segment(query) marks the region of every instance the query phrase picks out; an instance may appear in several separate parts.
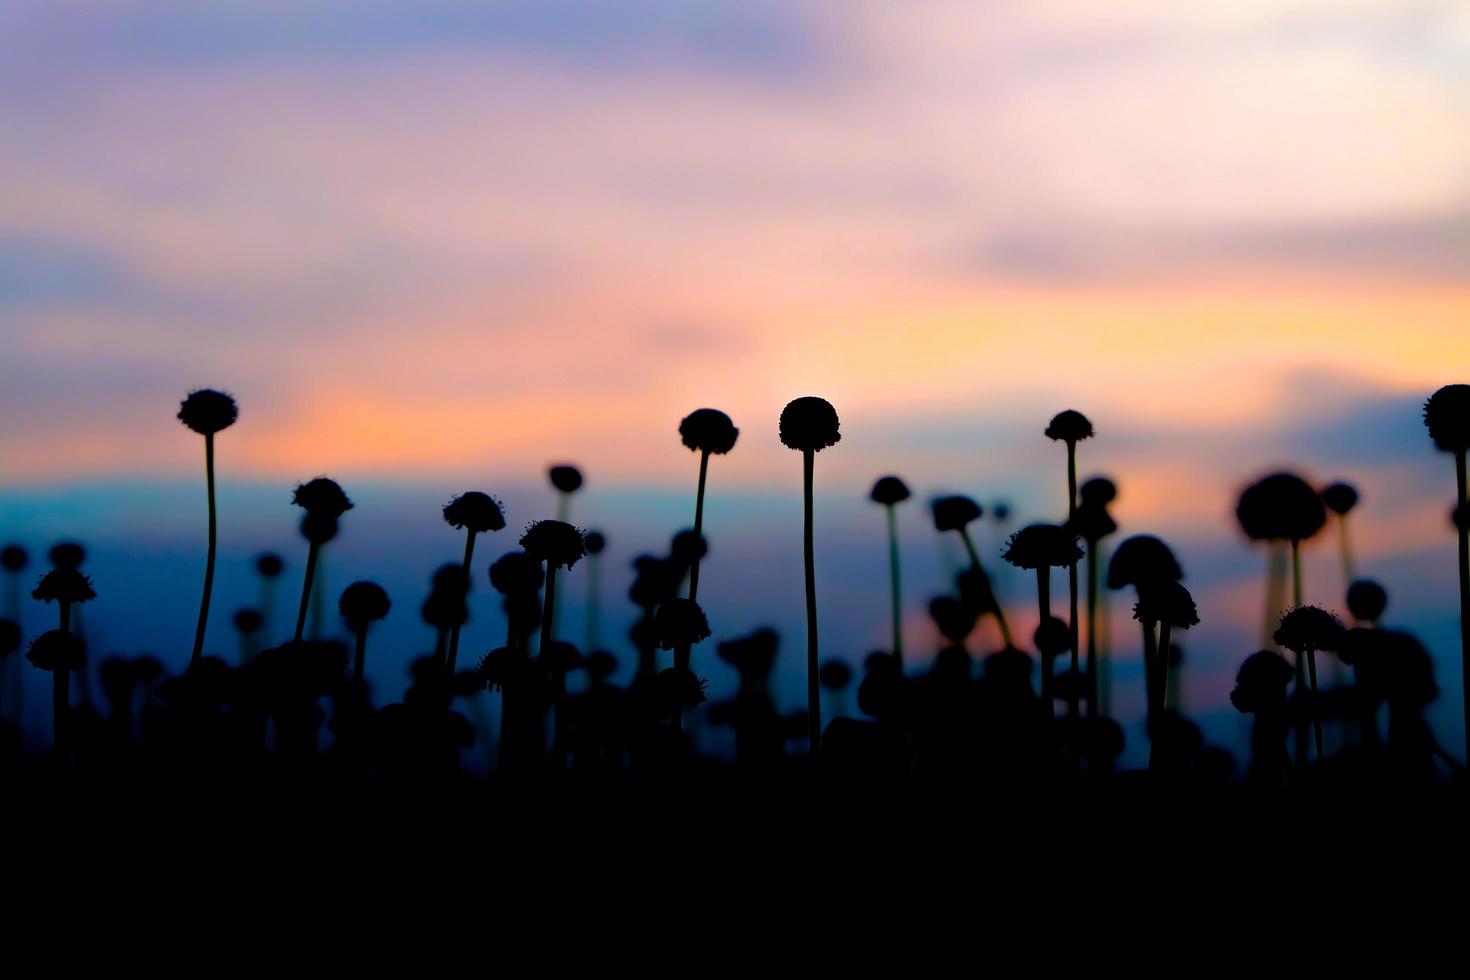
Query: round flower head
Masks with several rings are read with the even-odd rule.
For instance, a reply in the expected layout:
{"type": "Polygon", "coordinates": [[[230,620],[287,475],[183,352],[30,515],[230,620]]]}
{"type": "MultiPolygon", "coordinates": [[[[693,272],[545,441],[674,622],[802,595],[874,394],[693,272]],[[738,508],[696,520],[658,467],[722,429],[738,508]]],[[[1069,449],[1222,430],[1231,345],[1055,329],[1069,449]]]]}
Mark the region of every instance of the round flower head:
{"type": "Polygon", "coordinates": [[[980,518],[983,512],[981,506],[971,498],[959,494],[936,498],[931,501],[931,510],[936,530],[942,532],[963,529],[971,522],[980,518]]]}
{"type": "Polygon", "coordinates": [[[1439,389],[1428,399],[1424,407],[1424,422],[1436,446],[1443,451],[1458,451],[1470,449],[1470,385],[1454,384],[1439,389]]]}
{"type": "Polygon", "coordinates": [[[687,416],[680,422],[679,431],[683,444],[692,451],[702,451],[717,455],[728,453],[736,443],[739,432],[728,415],[715,409],[701,408],[687,416]]]}
{"type": "Polygon", "coordinates": [[[503,595],[533,593],[540,589],[544,582],[544,572],[540,563],[524,551],[514,551],[504,555],[490,566],[489,572],[490,582],[495,590],[503,595]]]}
{"type": "Polygon", "coordinates": [[[1305,540],[1316,534],[1325,525],[1326,513],[1322,499],[1310,485],[1294,474],[1278,473],[1266,477],[1250,486],[1241,494],[1236,512],[1239,523],[1248,536],[1257,540],[1305,540]]]}
{"type": "Polygon", "coordinates": [[[821,664],[818,674],[819,683],[825,688],[832,691],[841,691],[848,687],[852,679],[852,671],[849,665],[844,661],[836,659],[828,659],[821,664]]]}
{"type": "Polygon", "coordinates": [[[820,397],[807,396],[795,399],[787,404],[780,416],[779,427],[780,441],[790,449],[806,451],[818,451],[835,445],[841,438],[837,413],[832,405],[820,397]]]}
{"type": "Polygon", "coordinates": [[[8,654],[19,648],[22,638],[21,629],[16,621],[8,619],[0,619],[0,656],[8,654]]]}
{"type": "Polygon", "coordinates": [[[1274,636],[1275,642],[1288,649],[1301,653],[1308,650],[1319,651],[1334,651],[1338,649],[1345,631],[1343,625],[1333,614],[1315,606],[1301,606],[1291,610],[1284,615],[1274,636]]]}
{"type": "Polygon", "coordinates": [[[887,506],[895,505],[908,499],[911,495],[910,490],[902,480],[895,474],[882,477],[876,481],[870,493],[870,499],[874,502],[887,506]]]}
{"type": "Polygon", "coordinates": [[[309,512],[303,516],[300,528],[302,536],[310,542],[317,544],[324,544],[334,539],[338,535],[339,526],[337,518],[329,514],[309,512]]]}
{"type": "Polygon", "coordinates": [[[41,634],[33,640],[26,656],[28,661],[37,668],[49,672],[60,669],[71,670],[81,669],[85,665],[86,647],[85,642],[75,634],[59,630],[52,630],[41,634]]]}
{"type": "Polygon", "coordinates": [[[682,709],[695,707],[707,700],[707,681],[696,676],[691,669],[670,667],[663,670],[654,676],[651,699],[654,711],[661,717],[671,717],[682,709]]]}
{"type": "Polygon", "coordinates": [[[1178,581],[1167,579],[1157,579],[1138,587],[1138,600],[1134,608],[1134,618],[1142,622],[1157,623],[1166,623],[1174,628],[1186,630],[1199,623],[1196,605],[1189,591],[1178,581]]]}
{"type": "Polygon", "coordinates": [[[1071,632],[1067,622],[1057,617],[1051,617],[1039,624],[1033,636],[1038,652],[1047,657],[1056,657],[1071,650],[1071,632]]]}
{"type": "Polygon", "coordinates": [[[44,575],[32,593],[33,598],[44,602],[81,603],[89,601],[96,597],[90,579],[76,568],[55,568],[44,575]]]}
{"type": "Polygon", "coordinates": [[[1084,556],[1072,532],[1062,526],[1047,524],[1032,524],[1011,535],[1007,549],[1003,556],[1004,560],[1017,567],[1029,569],[1067,566],[1084,556]]]}
{"type": "Polygon", "coordinates": [[[250,608],[240,608],[233,617],[233,623],[238,632],[245,636],[253,635],[262,626],[262,615],[257,611],[250,608]]]}
{"type": "Polygon", "coordinates": [[[449,630],[464,624],[468,619],[468,609],[464,592],[456,593],[451,590],[434,589],[425,600],[421,607],[421,616],[425,623],[438,629],[449,630]]]}
{"type": "Polygon", "coordinates": [[[1374,580],[1356,580],[1350,586],[1347,593],[1347,603],[1350,611],[1354,618],[1360,621],[1375,622],[1380,619],[1387,605],[1388,597],[1385,588],[1374,580]]]}
{"type": "Polygon", "coordinates": [[[589,555],[596,555],[601,553],[606,547],[606,537],[602,532],[595,530],[590,530],[584,536],[584,542],[586,550],[589,555]]]}
{"type": "Polygon", "coordinates": [[[583,477],[579,469],[572,465],[563,464],[550,467],[548,473],[550,481],[555,489],[562,493],[575,493],[583,484],[583,477]]]}
{"type": "Polygon", "coordinates": [[[278,577],[284,569],[284,562],[278,554],[267,552],[256,557],[256,570],[263,577],[270,579],[278,577]]]}
{"type": "Polygon", "coordinates": [[[1113,481],[1105,477],[1093,477],[1082,483],[1079,489],[1079,498],[1083,505],[1105,506],[1113,502],[1117,496],[1117,489],[1113,481]]]}
{"type": "Polygon", "coordinates": [[[1355,507],[1359,499],[1357,491],[1350,485],[1344,482],[1335,482],[1322,489],[1320,495],[1326,508],[1340,516],[1344,516],[1355,507]]]}
{"type": "Polygon", "coordinates": [[[582,531],[570,524],[555,520],[543,520],[530,525],[519,542],[522,549],[536,561],[545,562],[549,568],[560,567],[571,568],[585,553],[585,539],[582,531]]]}
{"type": "Polygon", "coordinates": [[[1242,713],[1253,713],[1274,708],[1284,708],[1286,701],[1286,690],[1294,676],[1294,669],[1283,657],[1272,651],[1260,651],[1248,657],[1239,670],[1235,687],[1230,696],[1231,703],[1242,713]]]}
{"type": "Polygon", "coordinates": [[[779,636],[769,628],[761,628],[747,636],[719,643],[717,647],[717,655],[735,668],[742,676],[760,678],[767,676],[772,668],[779,644],[779,636]]]}
{"type": "Polygon", "coordinates": [[[453,498],[443,509],[444,520],[451,526],[458,529],[466,529],[475,533],[495,532],[506,526],[501,504],[496,500],[483,492],[470,491],[453,498]]]}
{"type": "Polygon", "coordinates": [[[238,413],[235,400],[228,394],[212,389],[200,389],[190,393],[182,403],[177,417],[190,429],[202,435],[211,435],[231,426],[237,419],[238,413]]]}
{"type": "Polygon", "coordinates": [[[532,676],[532,663],[528,654],[516,648],[501,647],[493,650],[484,657],[477,669],[480,679],[487,689],[493,691],[514,686],[532,676]]]}
{"type": "Polygon", "coordinates": [[[49,560],[53,567],[65,569],[78,569],[84,563],[86,556],[85,548],[80,543],[67,541],[59,543],[51,548],[48,555],[49,560]]]}
{"type": "Polygon", "coordinates": [[[1160,579],[1177,581],[1183,578],[1183,573],[1174,555],[1165,543],[1156,537],[1148,535],[1138,535],[1124,540],[1114,552],[1109,564],[1107,582],[1109,589],[1120,589],[1127,586],[1136,586],[1160,579]]]}
{"type": "Polygon", "coordinates": [[[696,601],[683,598],[677,598],[666,601],[659,607],[656,614],[655,627],[658,645],[663,649],[672,650],[682,646],[692,646],[709,637],[710,629],[704,612],[696,601]]]}
{"type": "Polygon", "coordinates": [[[1117,531],[1117,525],[1108,512],[1104,504],[1084,500],[1078,509],[1074,520],[1069,525],[1076,535],[1090,543],[1095,542],[1117,531]]]}
{"type": "Polygon", "coordinates": [[[976,608],[960,599],[949,596],[939,596],[930,601],[929,612],[942,636],[952,643],[959,644],[974,630],[979,613],[976,608]]]}
{"type": "Polygon", "coordinates": [[[702,535],[696,536],[692,529],[683,529],[675,534],[671,541],[670,552],[670,557],[676,564],[688,567],[696,558],[703,559],[708,553],[708,540],[702,535]]]}
{"type": "Polygon", "coordinates": [[[388,613],[391,607],[391,602],[385,591],[375,583],[368,581],[359,581],[351,584],[344,590],[339,599],[339,611],[344,619],[352,629],[357,630],[366,626],[370,622],[383,619],[388,613]]]}
{"type": "Polygon", "coordinates": [[[326,477],[318,477],[300,485],[295,489],[292,503],[306,510],[310,514],[319,514],[335,518],[339,517],[354,505],[336,482],[326,477]]]}
{"type": "Polygon", "coordinates": [[[1072,410],[1066,410],[1054,416],[1044,433],[1049,439],[1064,441],[1072,444],[1094,436],[1094,430],[1089,420],[1079,412],[1072,410]]]}
{"type": "Polygon", "coordinates": [[[29,564],[29,554],[23,547],[16,545],[8,545],[0,553],[0,565],[5,571],[13,573],[21,571],[29,564]]]}
{"type": "Polygon", "coordinates": [[[994,520],[1000,523],[1004,523],[1009,519],[1011,512],[1011,508],[1008,502],[1002,501],[996,501],[992,506],[991,514],[994,520]]]}
{"type": "Polygon", "coordinates": [[[470,585],[468,577],[462,565],[454,563],[446,563],[438,568],[432,577],[431,584],[432,591],[451,596],[458,596],[462,597],[468,593],[470,585]]]}

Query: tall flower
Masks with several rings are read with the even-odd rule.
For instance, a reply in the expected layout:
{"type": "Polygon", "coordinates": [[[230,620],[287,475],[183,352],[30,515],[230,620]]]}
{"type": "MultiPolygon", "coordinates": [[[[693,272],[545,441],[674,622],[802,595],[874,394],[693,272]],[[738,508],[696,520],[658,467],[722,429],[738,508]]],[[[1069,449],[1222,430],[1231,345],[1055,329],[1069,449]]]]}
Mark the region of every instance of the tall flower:
{"type": "Polygon", "coordinates": [[[1355,488],[1346,482],[1338,481],[1323,488],[1319,494],[1328,513],[1336,515],[1339,534],[1340,555],[1345,585],[1350,586],[1355,579],[1354,563],[1349,532],[1348,517],[1359,501],[1359,495],[1355,488]]]}
{"type": "Polygon", "coordinates": [[[1470,385],[1454,384],[1440,388],[1428,399],[1424,407],[1424,422],[1437,449],[1454,454],[1457,486],[1454,513],[1458,539],[1458,568],[1462,657],[1462,694],[1465,722],[1466,753],[1470,756],[1470,520],[1459,518],[1470,511],[1470,493],[1467,489],[1467,454],[1470,450],[1470,385]]]}
{"type": "Polygon", "coordinates": [[[185,426],[204,437],[208,520],[208,541],[206,567],[200,608],[190,662],[190,669],[194,667],[201,658],[210,605],[217,551],[217,517],[215,491],[214,436],[235,423],[238,413],[235,401],[230,395],[213,389],[201,389],[190,393],[181,404],[177,417],[185,426]]]}
{"type": "Polygon", "coordinates": [[[339,517],[354,506],[337,483],[326,477],[318,477],[298,486],[293,493],[293,504],[304,509],[306,513],[302,525],[302,532],[310,544],[294,638],[298,645],[302,640],[320,548],[335,536],[339,517]]]}
{"type": "Polygon", "coordinates": [[[558,495],[557,519],[565,523],[570,519],[571,497],[583,486],[584,480],[582,473],[577,467],[569,464],[557,464],[548,468],[548,478],[558,495]]]}
{"type": "Polygon", "coordinates": [[[1190,593],[1179,581],[1166,578],[1152,578],[1138,585],[1138,600],[1134,608],[1134,618],[1141,623],[1146,631],[1158,630],[1157,648],[1154,652],[1154,665],[1152,673],[1152,688],[1148,693],[1148,716],[1151,720],[1158,717],[1165,707],[1169,668],[1171,631],[1177,629],[1187,630],[1199,622],[1196,606],[1190,593]]]}
{"type": "MultiPolygon", "coordinates": [[[[544,651],[549,649],[553,639],[552,611],[554,607],[557,572],[559,568],[570,568],[585,555],[585,535],[581,529],[560,520],[541,520],[529,526],[520,541],[521,547],[533,560],[544,564],[546,577],[545,596],[541,627],[540,648],[544,651]]],[[[565,761],[567,727],[564,678],[564,673],[556,675],[556,753],[559,761],[565,761]]]]}
{"type": "MultiPolygon", "coordinates": [[[[1240,496],[1236,511],[1238,521],[1248,537],[1258,540],[1289,543],[1292,567],[1293,605],[1302,605],[1302,582],[1300,552],[1301,542],[1315,536],[1326,523],[1326,509],[1321,497],[1305,480],[1291,473],[1275,473],[1267,476],[1246,488],[1240,496]]],[[[1268,619],[1275,616],[1275,609],[1268,606],[1268,619]]],[[[1272,600],[1268,589],[1268,603],[1272,600]]]]}
{"type": "Polygon", "coordinates": [[[51,673],[53,678],[53,755],[58,776],[64,771],[70,743],[69,677],[71,672],[82,669],[85,665],[86,645],[82,639],[69,632],[64,628],[43,633],[33,641],[27,655],[29,662],[37,668],[51,673]]]}
{"type": "Polygon", "coordinates": [[[1014,643],[1000,602],[995,600],[988,573],[981,563],[968,526],[982,516],[983,511],[979,504],[971,498],[961,495],[937,497],[931,501],[931,511],[935,528],[939,532],[954,531],[958,532],[965,546],[971,565],[972,576],[977,580],[978,592],[991,597],[990,608],[982,611],[995,612],[1005,648],[1014,648],[1014,643]]]}
{"type": "Polygon", "coordinates": [[[1104,477],[1095,477],[1083,482],[1079,492],[1080,501],[1072,522],[1074,530],[1086,544],[1087,594],[1086,678],[1088,686],[1088,717],[1106,713],[1100,697],[1102,687],[1101,676],[1103,665],[1099,663],[1097,638],[1098,634],[1097,624],[1099,585],[1099,553],[1102,539],[1116,532],[1117,526],[1107,508],[1116,499],[1117,491],[1112,481],[1104,477]]]}
{"type": "Polygon", "coordinates": [[[893,656],[901,669],[903,660],[902,643],[901,595],[900,554],[898,544],[895,506],[909,499],[911,494],[906,484],[897,475],[888,475],[877,480],[870,493],[870,499],[884,507],[886,521],[889,559],[892,637],[893,656]]]}
{"type": "Polygon", "coordinates": [[[352,678],[354,682],[361,682],[364,670],[367,631],[371,623],[383,619],[391,609],[391,602],[385,591],[375,583],[368,581],[358,581],[348,586],[339,598],[339,611],[355,637],[356,643],[352,678]]]}
{"type": "Polygon", "coordinates": [[[1317,681],[1315,655],[1318,650],[1331,652],[1339,650],[1345,633],[1344,627],[1333,614],[1314,606],[1297,606],[1284,615],[1274,636],[1276,643],[1298,654],[1299,660],[1304,656],[1308,669],[1311,712],[1317,758],[1323,759],[1323,738],[1320,713],[1317,706],[1317,681]]]}
{"type": "MultiPolygon", "coordinates": [[[[1091,422],[1079,412],[1068,409],[1054,416],[1044,433],[1051,440],[1064,442],[1067,449],[1068,526],[1076,526],[1078,494],[1076,468],[1076,446],[1079,441],[1093,437],[1094,431],[1091,422]]],[[[1077,562],[1075,558],[1068,566],[1069,602],[1069,626],[1071,634],[1071,646],[1072,668],[1075,673],[1079,670],[1078,657],[1079,645],[1079,596],[1077,562]]]]}
{"type": "Polygon", "coordinates": [[[819,755],[821,733],[818,644],[813,541],[813,482],[815,453],[834,445],[841,439],[839,418],[833,406],[821,397],[805,396],[790,401],[780,414],[779,435],[784,446],[803,453],[804,551],[807,634],[808,735],[810,756],[814,759],[819,755]]]}
{"type": "MultiPolygon", "coordinates": [[[[701,408],[686,416],[679,425],[679,433],[684,446],[699,453],[700,462],[697,487],[695,517],[693,530],[694,540],[702,540],[703,510],[709,456],[726,454],[735,446],[739,431],[725,413],[709,408],[701,408]]],[[[696,553],[691,566],[689,584],[689,598],[697,601],[698,593],[700,556],[696,553]]]]}
{"type": "MultiPolygon", "coordinates": [[[[1039,621],[1047,624],[1052,618],[1050,604],[1050,568],[1072,566],[1082,555],[1082,550],[1077,546],[1075,533],[1066,527],[1048,524],[1032,524],[1013,534],[1002,558],[1015,567],[1036,571],[1039,621]]],[[[1046,658],[1042,657],[1041,693],[1044,713],[1049,716],[1052,710],[1051,695],[1051,669],[1046,658]]],[[[1076,703],[1074,698],[1070,709],[1076,713],[1076,703]]]]}
{"type": "Polygon", "coordinates": [[[605,550],[607,542],[606,537],[601,531],[589,530],[585,536],[585,545],[588,557],[587,596],[585,631],[585,648],[589,655],[600,648],[600,606],[601,592],[600,555],[605,550]]]}
{"type": "Polygon", "coordinates": [[[242,666],[250,662],[253,658],[256,647],[256,637],[263,624],[263,619],[259,611],[251,608],[239,608],[233,616],[233,624],[239,636],[240,644],[240,662],[242,666]]]}
{"type": "MultiPolygon", "coordinates": [[[[466,541],[463,559],[464,578],[467,583],[471,580],[471,565],[476,534],[498,531],[506,526],[501,503],[487,494],[479,491],[470,491],[453,498],[443,509],[443,519],[452,527],[466,531],[466,541]]],[[[451,677],[455,673],[461,626],[455,625],[450,636],[446,669],[451,677]]]]}
{"type": "MultiPolygon", "coordinates": [[[[1107,581],[1108,588],[1116,590],[1132,586],[1141,601],[1145,593],[1163,583],[1180,581],[1184,576],[1177,560],[1166,544],[1155,536],[1139,535],[1124,540],[1115,550],[1109,565],[1107,581]]],[[[1154,693],[1159,690],[1157,657],[1158,643],[1154,620],[1139,619],[1142,628],[1143,658],[1147,704],[1152,712],[1156,707],[1154,693]]]]}

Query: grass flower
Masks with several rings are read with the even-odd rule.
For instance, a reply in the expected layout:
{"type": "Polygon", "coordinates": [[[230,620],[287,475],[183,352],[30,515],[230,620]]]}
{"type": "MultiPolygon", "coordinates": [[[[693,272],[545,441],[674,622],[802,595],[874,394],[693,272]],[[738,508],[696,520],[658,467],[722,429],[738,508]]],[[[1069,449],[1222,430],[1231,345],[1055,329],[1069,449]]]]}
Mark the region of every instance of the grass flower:
{"type": "MultiPolygon", "coordinates": [[[[958,532],[965,546],[971,565],[971,570],[982,592],[995,596],[989,576],[981,562],[969,530],[969,525],[980,518],[983,512],[981,506],[971,498],[961,495],[938,497],[931,501],[931,512],[936,530],[940,532],[953,531],[958,532]]],[[[990,610],[995,613],[1005,648],[1015,646],[1000,602],[993,601],[990,610]]]]}
{"type": "MultiPolygon", "coordinates": [[[[466,531],[466,542],[462,565],[465,581],[470,581],[475,538],[477,534],[498,531],[506,527],[502,506],[499,501],[481,491],[470,491],[453,498],[443,509],[443,519],[452,527],[466,531]]],[[[452,677],[456,667],[461,627],[457,625],[453,629],[450,637],[447,660],[447,669],[452,677]]]]}
{"type": "Polygon", "coordinates": [[[1441,388],[1429,397],[1424,407],[1424,423],[1437,449],[1454,454],[1456,470],[1456,495],[1453,513],[1458,539],[1458,568],[1462,665],[1462,696],[1465,725],[1466,754],[1470,756],[1470,519],[1459,519],[1470,514],[1470,492],[1467,488],[1467,453],[1470,449],[1470,385],[1452,384],[1441,388]]]}
{"type": "Polygon", "coordinates": [[[294,642],[298,644],[302,642],[306,619],[321,547],[335,537],[339,517],[354,506],[337,482],[324,477],[318,477],[298,486],[293,493],[293,504],[304,509],[306,513],[302,525],[302,533],[310,543],[294,637],[294,642]]]}
{"type": "Polygon", "coordinates": [[[356,640],[352,678],[354,682],[361,682],[364,670],[367,632],[371,623],[385,618],[391,608],[391,602],[385,591],[375,583],[368,581],[360,581],[350,584],[339,597],[339,611],[356,640]]]}
{"type": "Polygon", "coordinates": [[[886,522],[889,558],[892,638],[893,655],[901,667],[903,662],[900,554],[898,543],[895,508],[898,504],[910,499],[911,493],[906,484],[896,475],[888,475],[877,480],[870,493],[870,499],[884,507],[886,522]]]}
{"type": "Polygon", "coordinates": [[[208,538],[206,567],[200,608],[189,666],[195,666],[201,658],[211,599],[217,552],[217,514],[215,489],[214,436],[235,423],[238,413],[235,401],[229,394],[211,389],[201,389],[190,393],[182,403],[178,415],[179,420],[190,429],[204,437],[208,524],[208,538]]]}

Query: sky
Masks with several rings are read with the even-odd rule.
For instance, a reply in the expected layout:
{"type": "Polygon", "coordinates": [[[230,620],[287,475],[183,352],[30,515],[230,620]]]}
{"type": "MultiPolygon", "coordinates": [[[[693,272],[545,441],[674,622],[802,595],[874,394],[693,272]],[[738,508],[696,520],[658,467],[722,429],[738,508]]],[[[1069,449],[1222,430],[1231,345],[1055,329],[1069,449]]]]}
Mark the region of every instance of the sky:
{"type": "MultiPolygon", "coordinates": [[[[220,438],[220,479],[286,548],[293,523],[276,490],[322,472],[384,495],[372,527],[409,525],[459,490],[480,487],[524,503],[511,525],[546,515],[545,465],[571,459],[587,471],[589,517],[619,517],[609,569],[683,526],[694,465],[674,431],[681,416],[705,404],[726,410],[743,430],[739,447],[716,467],[711,490],[747,519],[728,568],[733,634],[772,619],[799,645],[799,610],[771,591],[761,563],[787,570],[800,464],[775,438],[778,411],[793,396],[819,393],[839,409],[845,438],[817,467],[837,555],[877,527],[861,500],[875,475],[899,471],[920,491],[1011,497],[1026,519],[1054,519],[1064,504],[1058,449],[1039,434],[1058,409],[1084,410],[1099,430],[1081,465],[1120,482],[1119,523],[1169,536],[1205,589],[1222,649],[1206,700],[1218,705],[1259,614],[1259,563],[1230,524],[1232,500],[1248,479],[1287,465],[1316,481],[1349,477],[1365,494],[1354,528],[1361,562],[1406,597],[1452,691],[1454,568],[1446,522],[1452,471],[1418,426],[1423,397],[1470,370],[1470,7],[1452,0],[1253,0],[1200,6],[1163,0],[873,3],[670,0],[511,3],[356,0],[125,3],[13,0],[0,10],[0,518],[34,547],[83,532],[120,563],[177,547],[176,592],[195,580],[202,520],[184,490],[200,469],[200,443],[172,417],[182,393],[208,384],[238,396],[241,421],[220,438]]],[[[882,566],[834,562],[833,581],[856,608],[882,597],[882,566]]],[[[881,620],[833,627],[845,653],[881,644],[881,620]]],[[[943,549],[924,535],[921,500],[909,520],[939,589],[943,549]]],[[[428,527],[408,541],[418,582],[436,565],[428,527]]],[[[392,555],[349,540],[341,545],[374,575],[392,555]]],[[[1315,555],[1324,589],[1335,569],[1326,540],[1315,555]]],[[[243,567],[255,542],[233,543],[243,567]]]]}

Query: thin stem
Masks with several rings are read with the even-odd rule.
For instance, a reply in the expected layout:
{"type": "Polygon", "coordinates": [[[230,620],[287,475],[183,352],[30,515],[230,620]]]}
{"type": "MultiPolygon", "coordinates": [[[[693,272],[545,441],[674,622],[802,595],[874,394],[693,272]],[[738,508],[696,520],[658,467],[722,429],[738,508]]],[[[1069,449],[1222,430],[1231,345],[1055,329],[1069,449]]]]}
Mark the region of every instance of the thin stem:
{"type": "MultiPolygon", "coordinates": [[[[554,759],[558,768],[565,768],[566,734],[565,673],[557,667],[551,671],[554,682],[554,759]]],[[[556,565],[547,561],[544,607],[540,638],[540,652],[542,656],[549,656],[553,627],[551,615],[556,599],[556,565]]]]}
{"type": "Polygon", "coordinates": [[[1286,558],[1283,541],[1272,540],[1268,542],[1267,571],[1264,618],[1263,648],[1276,649],[1274,638],[1284,603],[1284,595],[1286,571],[1286,558]]]}
{"type": "Polygon", "coordinates": [[[1350,588],[1356,577],[1347,515],[1343,514],[1338,517],[1339,539],[1342,567],[1345,583],[1345,588],[1350,588]]]}
{"type": "Polygon", "coordinates": [[[999,598],[995,596],[989,577],[982,566],[976,549],[966,527],[961,527],[959,531],[971,562],[972,568],[984,584],[992,599],[992,610],[996,617],[1002,635],[1004,646],[1008,649],[1014,649],[1015,647],[999,598]]]}
{"type": "Polygon", "coordinates": [[[69,669],[58,665],[53,671],[53,751],[56,772],[59,778],[66,768],[67,756],[67,743],[69,736],[69,669]]]}
{"type": "MultiPolygon", "coordinates": [[[[1465,719],[1466,755],[1470,758],[1470,522],[1457,518],[1461,640],[1462,644],[1462,694],[1464,703],[1465,719]]],[[[1461,449],[1456,452],[1457,495],[1456,514],[1460,518],[1460,509],[1470,505],[1467,501],[1467,450],[1461,449]]]]}
{"type": "Polygon", "coordinates": [[[1309,708],[1312,718],[1316,756],[1319,762],[1324,758],[1323,745],[1323,734],[1320,713],[1318,709],[1318,701],[1317,674],[1315,662],[1315,651],[1309,647],[1306,652],[1306,658],[1309,674],[1310,696],[1309,708]]]}
{"type": "Polygon", "coordinates": [[[1161,621],[1158,628],[1159,632],[1158,649],[1156,656],[1156,661],[1158,668],[1156,672],[1157,702],[1160,711],[1166,710],[1168,706],[1168,693],[1170,662],[1171,624],[1166,621],[1161,621]]]}
{"type": "Polygon", "coordinates": [[[302,640],[318,557],[319,543],[315,541],[310,541],[307,562],[304,576],[303,587],[294,637],[294,642],[299,644],[302,640]]]}
{"type": "Polygon", "coordinates": [[[1097,604],[1098,562],[1096,553],[1097,541],[1088,541],[1086,558],[1087,564],[1087,632],[1086,665],[1088,684],[1087,718],[1098,717],[1099,682],[1097,656],[1097,604]]]}
{"type": "Polygon", "coordinates": [[[1146,698],[1146,722],[1151,726],[1158,711],[1156,694],[1157,688],[1157,641],[1153,622],[1141,620],[1146,698]]]}
{"type": "Polygon", "coordinates": [[[356,641],[353,672],[352,678],[354,683],[360,683],[364,673],[367,627],[365,623],[356,629],[356,641]]]}
{"type": "Polygon", "coordinates": [[[808,727],[810,756],[815,760],[819,756],[821,727],[820,710],[820,695],[818,681],[818,655],[817,612],[815,590],[813,530],[813,497],[814,451],[809,449],[803,451],[804,494],[804,552],[807,634],[808,727]]]}
{"type": "Polygon", "coordinates": [[[890,504],[885,506],[889,552],[893,656],[899,670],[903,669],[900,554],[897,535],[896,515],[894,505],[890,504]]]}
{"type": "MultiPolygon", "coordinates": [[[[1077,562],[1075,558],[1068,564],[1069,602],[1069,623],[1071,647],[1071,666],[1074,676],[1079,672],[1079,590],[1077,562]]],[[[1076,516],[1077,487],[1075,457],[1076,442],[1068,441],[1068,529],[1075,528],[1076,516]]],[[[1069,701],[1069,711],[1075,716],[1078,710],[1076,685],[1073,685],[1073,694],[1069,701]]]]}
{"type": "MultiPolygon", "coordinates": [[[[447,659],[447,673],[452,676],[456,667],[460,633],[463,624],[457,621],[453,627],[449,643],[447,659]]],[[[471,566],[476,532],[471,529],[466,529],[466,543],[463,561],[463,568],[464,580],[467,589],[470,581],[471,566]]]]}
{"type": "Polygon", "coordinates": [[[208,510],[208,546],[203,591],[189,667],[193,668],[201,658],[211,599],[217,551],[217,518],[215,494],[214,453],[214,433],[205,433],[206,475],[208,510]]]}
{"type": "Polygon", "coordinates": [[[600,560],[599,555],[588,555],[588,599],[586,623],[585,651],[589,653],[599,648],[600,632],[600,560]]]}
{"type": "Polygon", "coordinates": [[[702,533],[703,510],[709,455],[708,450],[702,450],[700,456],[700,463],[696,499],[696,506],[693,533],[694,533],[694,547],[689,580],[689,598],[697,601],[701,552],[703,539],[702,533]]]}
{"type": "Polygon", "coordinates": [[[1293,584],[1293,607],[1301,607],[1303,599],[1302,570],[1299,539],[1291,539],[1291,546],[1292,578],[1293,584]]]}
{"type": "MultiPolygon", "coordinates": [[[[1042,627],[1051,619],[1050,604],[1050,567],[1044,564],[1036,569],[1037,577],[1038,608],[1042,627]]],[[[1051,661],[1046,651],[1038,649],[1038,653],[1041,661],[1041,698],[1045,717],[1049,719],[1053,716],[1053,707],[1051,695],[1051,680],[1052,670],[1051,661]]]]}

